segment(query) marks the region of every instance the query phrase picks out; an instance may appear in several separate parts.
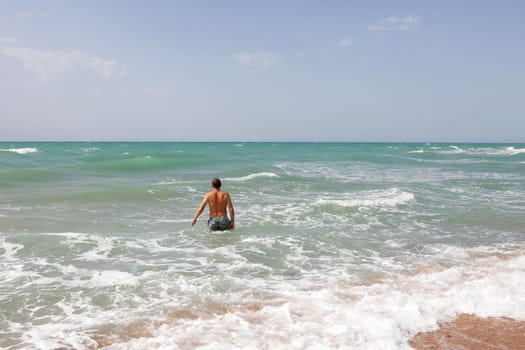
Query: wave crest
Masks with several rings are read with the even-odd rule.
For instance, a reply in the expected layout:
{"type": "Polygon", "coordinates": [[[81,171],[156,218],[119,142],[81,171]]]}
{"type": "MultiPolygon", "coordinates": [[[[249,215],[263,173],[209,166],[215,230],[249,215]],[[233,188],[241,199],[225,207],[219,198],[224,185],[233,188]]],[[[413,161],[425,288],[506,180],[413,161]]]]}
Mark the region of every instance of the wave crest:
{"type": "MultiPolygon", "coordinates": [[[[507,147],[503,148],[485,147],[481,147],[473,148],[475,147],[465,148],[461,148],[457,146],[449,146],[449,149],[442,149],[438,147],[434,147],[431,149],[437,150],[436,153],[441,154],[462,154],[462,153],[470,155],[487,156],[512,156],[520,154],[525,154],[525,148],[516,148],[512,146],[507,147]]],[[[420,153],[416,151],[412,151],[408,153],[420,153]]]]}
{"type": "Polygon", "coordinates": [[[255,173],[244,176],[231,178],[226,178],[223,180],[238,182],[242,182],[252,180],[256,178],[264,177],[265,178],[275,178],[280,176],[272,172],[261,172],[259,173],[255,173]]]}
{"type": "Polygon", "coordinates": [[[369,191],[356,194],[349,194],[353,198],[337,199],[319,199],[316,203],[320,205],[336,205],[344,207],[376,207],[387,206],[391,207],[406,204],[414,200],[414,195],[409,192],[404,192],[395,188],[385,191],[369,191]]]}
{"type": "Polygon", "coordinates": [[[0,149],[0,151],[6,152],[10,152],[20,154],[38,153],[40,151],[36,148],[11,148],[9,149],[0,149]]]}

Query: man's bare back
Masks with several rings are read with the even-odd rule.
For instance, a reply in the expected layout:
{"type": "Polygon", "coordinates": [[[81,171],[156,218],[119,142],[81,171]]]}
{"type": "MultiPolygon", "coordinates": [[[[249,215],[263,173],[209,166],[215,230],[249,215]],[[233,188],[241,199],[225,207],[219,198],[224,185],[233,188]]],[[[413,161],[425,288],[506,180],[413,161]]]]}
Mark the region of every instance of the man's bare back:
{"type": "Polygon", "coordinates": [[[227,206],[231,201],[228,193],[217,190],[209,192],[206,196],[210,211],[210,217],[214,217],[225,216],[227,215],[227,206]]]}
{"type": "Polygon", "coordinates": [[[192,220],[192,225],[195,225],[197,219],[205,209],[207,204],[209,207],[210,221],[209,219],[208,224],[212,230],[219,230],[232,229],[235,227],[234,218],[234,210],[229,193],[220,190],[221,184],[219,179],[215,178],[212,182],[212,191],[206,194],[193,219],[192,220]],[[228,209],[231,219],[228,219],[227,214],[228,209]]]}

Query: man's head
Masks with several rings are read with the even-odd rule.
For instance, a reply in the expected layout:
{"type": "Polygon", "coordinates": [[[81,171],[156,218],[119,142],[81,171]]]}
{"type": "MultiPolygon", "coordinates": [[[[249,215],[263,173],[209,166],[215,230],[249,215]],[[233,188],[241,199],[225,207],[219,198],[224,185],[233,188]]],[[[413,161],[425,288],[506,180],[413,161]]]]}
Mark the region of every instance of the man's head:
{"type": "Polygon", "coordinates": [[[212,181],[212,187],[218,190],[220,190],[220,189],[222,185],[221,180],[217,178],[214,178],[212,181]]]}

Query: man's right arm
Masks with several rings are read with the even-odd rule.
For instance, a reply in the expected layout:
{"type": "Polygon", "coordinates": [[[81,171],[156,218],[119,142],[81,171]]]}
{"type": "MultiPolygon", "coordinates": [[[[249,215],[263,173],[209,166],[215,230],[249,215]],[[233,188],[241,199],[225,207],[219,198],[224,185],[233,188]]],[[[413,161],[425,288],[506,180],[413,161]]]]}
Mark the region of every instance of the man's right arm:
{"type": "Polygon", "coordinates": [[[198,217],[200,216],[206,206],[206,205],[208,202],[208,195],[205,195],[205,196],[201,204],[197,210],[195,215],[192,220],[192,226],[195,225],[196,222],[198,217]]]}

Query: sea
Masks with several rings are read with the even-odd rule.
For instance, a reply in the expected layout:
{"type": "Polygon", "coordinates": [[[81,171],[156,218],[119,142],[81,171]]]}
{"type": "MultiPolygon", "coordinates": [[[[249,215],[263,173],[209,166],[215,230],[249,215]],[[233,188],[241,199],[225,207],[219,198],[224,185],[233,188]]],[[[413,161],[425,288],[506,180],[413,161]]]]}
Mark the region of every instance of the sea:
{"type": "Polygon", "coordinates": [[[146,143],[123,142],[103,143],[4,143],[0,143],[0,349],[399,349],[411,349],[409,341],[416,333],[437,329],[439,323],[464,314],[525,319],[525,144],[403,143],[146,143]],[[190,221],[215,177],[219,177],[234,203],[236,228],[232,231],[209,232],[206,210],[193,228],[190,221]]]}

